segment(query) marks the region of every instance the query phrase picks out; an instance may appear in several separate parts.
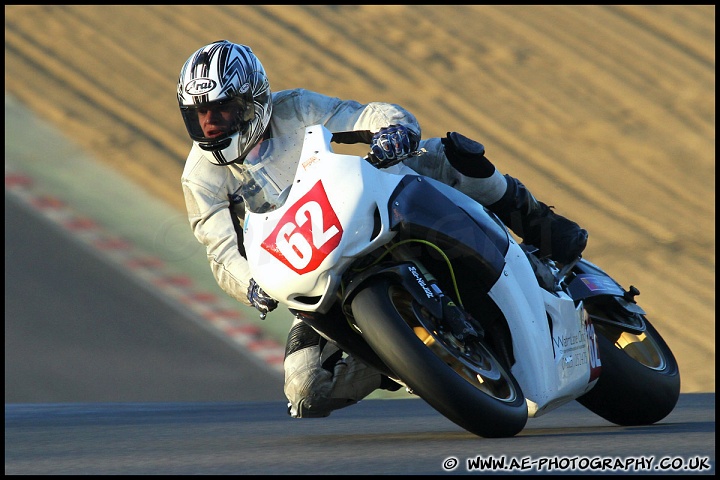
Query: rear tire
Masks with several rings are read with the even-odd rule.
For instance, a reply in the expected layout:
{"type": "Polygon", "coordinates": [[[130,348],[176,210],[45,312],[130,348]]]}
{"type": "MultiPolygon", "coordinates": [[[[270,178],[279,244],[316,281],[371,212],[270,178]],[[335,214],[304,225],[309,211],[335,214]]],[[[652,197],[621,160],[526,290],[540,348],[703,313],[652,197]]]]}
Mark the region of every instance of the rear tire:
{"type": "Polygon", "coordinates": [[[599,416],[618,425],[628,426],[653,424],[663,419],[674,409],[680,395],[680,379],[678,366],[674,356],[666,343],[654,327],[645,318],[646,330],[642,335],[636,335],[611,325],[594,322],[595,330],[597,334],[602,368],[597,384],[586,394],[578,398],[578,402],[599,416]]]}
{"type": "Polygon", "coordinates": [[[469,351],[460,352],[465,346],[452,336],[438,331],[429,312],[418,305],[408,292],[388,279],[378,279],[366,288],[358,292],[352,302],[353,316],[364,337],[382,359],[409,388],[439,412],[459,426],[481,437],[512,437],[524,429],[528,416],[527,404],[517,381],[501,364],[481,339],[469,351]]]}

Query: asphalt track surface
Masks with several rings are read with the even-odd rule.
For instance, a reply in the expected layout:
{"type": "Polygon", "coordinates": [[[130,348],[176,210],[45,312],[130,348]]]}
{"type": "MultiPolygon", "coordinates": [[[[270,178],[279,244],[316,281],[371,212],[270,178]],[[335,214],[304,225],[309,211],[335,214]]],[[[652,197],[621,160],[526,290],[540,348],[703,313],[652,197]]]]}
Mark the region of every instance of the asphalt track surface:
{"type": "Polygon", "coordinates": [[[455,473],[476,474],[499,473],[570,473],[573,464],[584,474],[715,474],[715,441],[714,394],[682,394],[677,408],[665,420],[653,426],[620,427],[609,424],[574,402],[537,419],[530,419],[524,432],[510,439],[485,439],[470,434],[445,419],[420,400],[366,400],[322,419],[292,420],[284,414],[284,402],[181,403],[5,404],[5,474],[161,474],[165,475],[296,474],[366,475],[371,474],[434,474],[455,473]],[[479,457],[505,462],[505,468],[492,472],[471,463],[479,457]]]}
{"type": "Polygon", "coordinates": [[[5,402],[215,401],[283,399],[281,375],[254,356],[194,321],[191,313],[145,288],[133,278],[6,193],[5,200],[5,402]]]}

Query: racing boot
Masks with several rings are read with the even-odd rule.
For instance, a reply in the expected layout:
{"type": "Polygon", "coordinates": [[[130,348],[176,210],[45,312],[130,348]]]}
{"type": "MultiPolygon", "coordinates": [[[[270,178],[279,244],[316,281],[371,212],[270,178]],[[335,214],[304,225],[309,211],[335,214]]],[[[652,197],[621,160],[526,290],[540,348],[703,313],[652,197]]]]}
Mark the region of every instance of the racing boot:
{"type": "Polygon", "coordinates": [[[536,199],[520,181],[506,174],[507,190],[501,199],[486,207],[494,213],[514,232],[523,239],[524,243],[532,245],[539,249],[538,258],[547,256],[562,264],[566,264],[572,261],[582,253],[587,244],[588,232],[576,223],[561,216],[552,211],[550,207],[536,199]]]}

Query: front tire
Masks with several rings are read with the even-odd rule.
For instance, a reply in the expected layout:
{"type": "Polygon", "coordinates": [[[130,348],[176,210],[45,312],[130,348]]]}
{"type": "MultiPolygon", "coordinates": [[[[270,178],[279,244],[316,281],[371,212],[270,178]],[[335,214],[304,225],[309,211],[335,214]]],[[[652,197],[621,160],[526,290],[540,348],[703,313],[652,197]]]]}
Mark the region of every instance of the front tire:
{"type": "Polygon", "coordinates": [[[419,306],[408,292],[388,279],[378,279],[366,288],[358,292],[352,302],[353,316],[364,337],[382,359],[408,387],[444,416],[463,428],[481,437],[512,437],[524,429],[528,416],[526,401],[516,380],[501,364],[482,340],[476,341],[470,350],[450,334],[439,332],[434,321],[426,310],[419,306]]]}
{"type": "MultiPolygon", "coordinates": [[[[606,323],[594,321],[602,365],[601,373],[597,383],[588,393],[578,398],[577,401],[596,414],[609,421],[618,425],[628,426],[653,424],[663,419],[674,409],[680,395],[680,378],[677,362],[669,347],[654,327],[645,319],[646,331],[638,335],[606,323]]],[[[594,313],[589,309],[592,318],[594,313]]]]}

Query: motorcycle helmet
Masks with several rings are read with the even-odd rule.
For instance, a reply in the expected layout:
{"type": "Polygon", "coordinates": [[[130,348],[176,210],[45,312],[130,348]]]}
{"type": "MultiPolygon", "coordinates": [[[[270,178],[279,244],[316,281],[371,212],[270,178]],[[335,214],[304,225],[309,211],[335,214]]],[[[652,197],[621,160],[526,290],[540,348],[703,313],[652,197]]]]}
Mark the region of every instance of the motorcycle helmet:
{"type": "Polygon", "coordinates": [[[261,139],[268,125],[272,111],[272,98],[268,80],[264,68],[249,47],[221,40],[204,46],[191,55],[181,69],[177,89],[178,104],[189,136],[204,150],[211,152],[213,164],[221,165],[242,162],[247,154],[261,139]]]}

